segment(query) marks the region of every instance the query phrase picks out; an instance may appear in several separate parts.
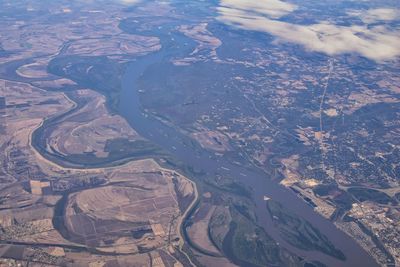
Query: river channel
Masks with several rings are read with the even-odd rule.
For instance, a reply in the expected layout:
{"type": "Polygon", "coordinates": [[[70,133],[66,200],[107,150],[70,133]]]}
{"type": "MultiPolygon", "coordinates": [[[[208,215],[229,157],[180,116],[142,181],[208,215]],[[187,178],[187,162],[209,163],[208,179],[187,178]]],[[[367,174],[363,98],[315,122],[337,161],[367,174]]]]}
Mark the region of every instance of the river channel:
{"type": "Polygon", "coordinates": [[[251,188],[256,206],[256,213],[259,225],[280,244],[289,250],[310,261],[317,260],[329,266],[378,266],[369,254],[365,251],[351,238],[335,227],[333,223],[318,215],[312,208],[293,193],[270,179],[261,171],[255,168],[251,170],[243,166],[239,166],[221,157],[217,157],[212,153],[197,146],[187,145],[192,143],[191,139],[175,128],[145,113],[140,101],[140,90],[138,81],[146,70],[151,69],[156,80],[157,73],[162,71],[154,67],[165,65],[160,63],[167,63],[173,58],[181,56],[190,50],[190,40],[184,36],[172,30],[167,35],[161,28],[156,33],[152,31],[151,35],[159,37],[162,45],[159,51],[141,57],[129,65],[122,79],[122,91],[120,95],[120,101],[119,112],[139,134],[158,145],[186,165],[210,175],[224,175],[240,181],[251,188]],[[264,195],[281,203],[291,211],[305,218],[322,233],[327,236],[332,243],[346,255],[346,261],[342,261],[315,251],[304,251],[290,245],[281,238],[278,230],[274,226],[266,207],[264,195]]]}
{"type": "MultiPolygon", "coordinates": [[[[178,58],[188,54],[192,51],[193,41],[172,30],[176,25],[169,25],[170,29],[161,28],[148,34],[159,37],[162,45],[161,50],[138,58],[127,67],[122,80],[122,90],[119,99],[119,112],[140,135],[157,144],[187,166],[212,176],[217,174],[227,176],[240,181],[252,189],[252,194],[256,207],[256,213],[259,225],[264,228],[266,232],[284,247],[309,261],[317,260],[329,266],[367,267],[372,266],[378,266],[374,259],[351,238],[335,227],[333,223],[320,216],[305,202],[300,199],[292,192],[281,186],[267,177],[265,173],[255,168],[251,169],[235,164],[204,149],[199,146],[193,146],[191,139],[176,128],[170,126],[144,112],[140,102],[138,81],[146,70],[152,69],[156,80],[158,70],[154,66],[163,66],[173,58],[178,58]],[[322,233],[339,249],[346,255],[346,261],[342,261],[318,252],[301,250],[290,245],[281,238],[268,213],[264,196],[268,197],[283,204],[289,210],[305,218],[322,233]]],[[[23,79],[14,73],[17,67],[26,63],[17,61],[0,67],[0,76],[11,80],[24,81],[32,81],[32,79],[23,79]]],[[[45,156],[45,146],[38,150],[45,156]]]]}

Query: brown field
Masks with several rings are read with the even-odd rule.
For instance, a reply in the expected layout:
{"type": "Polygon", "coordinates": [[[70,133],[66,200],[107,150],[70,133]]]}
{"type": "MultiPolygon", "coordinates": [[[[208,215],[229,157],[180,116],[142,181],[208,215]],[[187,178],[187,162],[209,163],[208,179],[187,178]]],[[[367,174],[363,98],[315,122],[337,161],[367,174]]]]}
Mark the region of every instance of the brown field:
{"type": "Polygon", "coordinates": [[[16,70],[16,73],[21,76],[27,78],[47,78],[52,76],[47,73],[47,66],[51,59],[51,57],[45,58],[47,57],[45,57],[38,60],[33,63],[27,64],[20,67],[16,70]]]}
{"type": "MultiPolygon", "coordinates": [[[[0,254],[7,258],[14,257],[23,264],[25,257],[46,258],[47,263],[74,263],[68,266],[102,266],[106,264],[125,266],[131,266],[132,261],[150,266],[149,257],[145,251],[162,250],[166,256],[170,254],[168,247],[173,244],[178,245],[181,238],[177,228],[182,215],[177,202],[178,195],[190,197],[195,194],[194,184],[186,178],[172,170],[162,168],[152,159],[132,161],[121,166],[90,169],[64,168],[42,157],[30,144],[32,131],[41,125],[44,118],[64,113],[76,105],[64,94],[57,92],[48,92],[27,84],[2,80],[0,84],[0,94],[6,98],[6,135],[0,135],[0,144],[5,148],[1,156],[1,171],[9,177],[8,183],[3,183],[0,195],[0,240],[24,242],[28,245],[14,246],[1,250],[0,254]],[[54,208],[61,196],[43,191],[52,186],[52,181],[63,180],[67,189],[69,183],[73,184],[81,178],[93,177],[102,182],[103,186],[79,190],[68,197],[65,220],[70,236],[66,239],[53,226],[54,208]],[[62,245],[71,245],[81,247],[94,247],[106,253],[119,253],[118,257],[98,255],[94,253],[64,251],[62,245]],[[54,244],[52,249],[41,247],[41,244],[54,244]],[[32,251],[30,243],[40,246],[32,251]]],[[[78,136],[89,135],[88,139],[83,139],[91,148],[103,152],[105,139],[122,135],[134,138],[140,138],[121,117],[108,114],[103,97],[89,90],[81,90],[82,98],[87,98],[87,105],[78,112],[67,117],[65,122],[60,124],[54,138],[65,138],[62,152],[67,154],[84,151],[78,146],[67,146],[79,140],[78,136]],[[78,123],[72,119],[78,115],[85,121],[78,123]]],[[[161,257],[162,262],[178,263],[172,255],[168,258],[161,257]]],[[[63,143],[58,140],[57,148],[63,143]]]]}
{"type": "Polygon", "coordinates": [[[116,56],[125,57],[128,55],[137,55],[142,53],[146,53],[160,49],[159,39],[155,37],[149,37],[134,35],[121,34],[117,37],[113,38],[104,38],[94,39],[78,40],[72,43],[67,49],[66,54],[77,55],[104,56],[111,55],[114,59],[116,56]]]}
{"type": "Polygon", "coordinates": [[[154,160],[143,160],[131,162],[121,167],[104,169],[104,174],[110,184],[101,187],[84,190],[70,195],[66,209],[65,223],[70,233],[74,236],[73,241],[82,244],[93,247],[100,247],[109,251],[124,251],[128,253],[134,253],[138,251],[138,247],[145,247],[151,249],[162,248],[168,245],[167,241],[176,239],[180,235],[177,231],[176,218],[181,216],[177,201],[177,193],[173,181],[177,180],[178,188],[186,190],[186,194],[194,194],[194,188],[188,189],[188,186],[179,186],[181,184],[186,184],[187,179],[172,171],[160,168],[154,160]],[[135,236],[135,232],[145,231],[143,235],[135,236]]]}
{"type": "MultiPolygon", "coordinates": [[[[53,23],[43,26],[43,17],[38,17],[31,20],[31,23],[27,24],[23,21],[17,21],[17,22],[5,20],[1,22],[2,32],[2,46],[5,50],[16,51],[11,56],[0,58],[0,64],[17,60],[41,56],[45,57],[58,54],[61,50],[65,42],[72,41],[66,52],[81,55],[103,55],[123,60],[134,55],[138,55],[159,49],[159,44],[158,39],[153,37],[126,35],[118,28],[119,20],[114,17],[120,17],[119,6],[107,5],[107,12],[97,12],[89,6],[78,10],[71,7],[65,8],[61,10],[48,10],[54,15],[65,13],[69,15],[68,23],[61,22],[57,23],[53,23]]],[[[27,77],[31,77],[37,75],[41,76],[45,74],[41,69],[36,69],[35,65],[31,66],[25,66],[20,70],[21,74],[27,77]]]]}
{"type": "Polygon", "coordinates": [[[200,218],[189,227],[187,231],[188,231],[189,236],[193,243],[194,243],[198,246],[206,251],[219,255],[220,254],[217,248],[214,246],[206,233],[208,232],[208,228],[210,221],[212,215],[216,208],[216,206],[209,206],[207,205],[206,209],[201,213],[205,213],[203,215],[199,216],[200,218]]]}
{"type": "Polygon", "coordinates": [[[143,140],[128,124],[123,118],[117,115],[110,115],[105,104],[105,97],[91,90],[78,90],[79,98],[85,100],[85,106],[67,117],[53,130],[50,137],[49,148],[58,152],[63,155],[74,154],[93,153],[97,157],[107,157],[108,153],[104,151],[107,140],[122,137],[131,140],[143,140]]]}
{"type": "Polygon", "coordinates": [[[204,60],[211,58],[213,60],[218,60],[217,51],[216,53],[217,48],[221,46],[222,42],[209,31],[207,29],[208,23],[202,23],[194,26],[185,25],[179,26],[179,30],[188,37],[196,41],[198,44],[195,49],[191,52],[190,56],[180,59],[176,59],[172,62],[176,65],[189,65],[192,63],[204,60]],[[203,54],[205,51],[205,55],[203,54]]]}
{"type": "Polygon", "coordinates": [[[64,87],[65,86],[74,86],[77,84],[71,80],[63,78],[61,78],[59,79],[52,80],[36,81],[32,82],[33,85],[38,87],[40,88],[59,89],[64,87]]]}

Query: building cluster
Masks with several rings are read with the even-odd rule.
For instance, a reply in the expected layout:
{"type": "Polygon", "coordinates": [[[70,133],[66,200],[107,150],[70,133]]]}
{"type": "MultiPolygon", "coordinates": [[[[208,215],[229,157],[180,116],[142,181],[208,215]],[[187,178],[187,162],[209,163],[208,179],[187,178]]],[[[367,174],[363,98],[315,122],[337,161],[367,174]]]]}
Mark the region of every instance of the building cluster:
{"type": "Polygon", "coordinates": [[[393,257],[397,265],[396,266],[400,264],[400,229],[399,225],[400,215],[400,211],[392,207],[383,207],[372,202],[365,202],[361,203],[354,203],[350,211],[349,216],[353,217],[362,223],[369,230],[376,235],[377,238],[381,241],[385,248],[393,257]]]}

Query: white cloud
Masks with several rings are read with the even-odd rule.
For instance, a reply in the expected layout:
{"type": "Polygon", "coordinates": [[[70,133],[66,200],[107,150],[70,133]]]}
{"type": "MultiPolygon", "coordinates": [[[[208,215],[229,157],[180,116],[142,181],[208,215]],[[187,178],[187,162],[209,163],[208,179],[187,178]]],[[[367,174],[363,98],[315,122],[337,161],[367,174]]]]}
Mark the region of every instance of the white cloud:
{"type": "MultiPolygon", "coordinates": [[[[142,1],[140,0],[108,0],[111,2],[118,2],[120,3],[129,5],[136,4],[142,1]]],[[[94,3],[98,1],[96,0],[78,0],[81,2],[90,3],[94,3]]]]}
{"type": "Polygon", "coordinates": [[[121,0],[119,1],[125,4],[135,4],[139,2],[141,0],[121,0]]]}
{"type": "Polygon", "coordinates": [[[240,0],[222,0],[221,5],[218,9],[219,15],[218,20],[227,24],[244,29],[265,32],[275,36],[280,40],[299,44],[310,50],[325,53],[329,55],[334,55],[344,53],[358,53],[365,57],[378,61],[391,59],[400,55],[400,32],[391,31],[383,26],[378,26],[370,28],[366,26],[340,26],[326,22],[322,22],[310,25],[303,25],[290,23],[277,20],[277,16],[286,14],[297,7],[278,0],[271,1],[267,0],[262,3],[274,3],[271,5],[266,5],[267,9],[260,7],[259,0],[249,0],[244,3],[240,0]]]}
{"type": "Polygon", "coordinates": [[[378,9],[360,10],[352,10],[348,12],[346,12],[350,15],[360,17],[361,20],[365,23],[383,22],[388,21],[392,21],[400,18],[400,13],[398,9],[388,8],[376,8],[378,9]]]}
{"type": "Polygon", "coordinates": [[[262,15],[266,15],[272,18],[279,18],[295,10],[297,7],[296,5],[285,2],[278,0],[267,0],[259,1],[237,0],[223,0],[220,2],[220,6],[228,8],[236,9],[241,10],[251,10],[262,15]]]}

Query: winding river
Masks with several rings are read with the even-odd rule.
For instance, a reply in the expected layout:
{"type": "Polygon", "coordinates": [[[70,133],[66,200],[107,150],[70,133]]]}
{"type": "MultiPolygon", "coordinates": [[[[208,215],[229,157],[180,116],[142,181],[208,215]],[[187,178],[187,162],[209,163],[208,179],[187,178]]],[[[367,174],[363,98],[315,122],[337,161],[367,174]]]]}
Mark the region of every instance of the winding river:
{"type": "MultiPolygon", "coordinates": [[[[140,103],[138,81],[144,72],[151,67],[154,77],[157,77],[157,71],[163,71],[153,67],[160,63],[168,63],[173,58],[177,58],[190,53],[192,41],[173,30],[175,25],[170,25],[169,29],[160,29],[156,32],[152,31],[149,35],[157,36],[161,39],[162,48],[158,51],[138,58],[128,66],[122,80],[122,90],[120,96],[119,112],[139,134],[158,145],[186,165],[210,175],[218,174],[230,177],[240,181],[252,189],[252,194],[256,207],[256,213],[259,225],[263,227],[265,231],[285,248],[310,261],[317,260],[329,266],[347,266],[351,267],[360,266],[365,267],[378,266],[374,259],[351,238],[335,227],[333,223],[320,216],[305,202],[300,199],[291,191],[270,180],[265,173],[255,168],[251,169],[233,163],[221,157],[217,157],[212,153],[197,146],[192,145],[192,140],[177,129],[168,125],[145,113],[140,103]],[[322,233],[339,249],[346,255],[346,261],[341,261],[320,252],[302,250],[292,246],[280,237],[279,232],[275,227],[267,211],[266,203],[262,197],[267,196],[283,204],[287,209],[305,218],[322,233]],[[188,47],[181,47],[184,43],[188,47]]],[[[1,68],[0,75],[17,80],[22,78],[7,75],[15,72],[16,66],[6,65],[1,68]]],[[[47,150],[43,147],[39,151],[44,156],[50,159],[43,151],[47,150]]],[[[59,164],[67,166],[71,163],[62,164],[62,159],[58,159],[59,164]]],[[[40,128],[35,134],[39,134],[44,129],[40,128]]]]}
{"type": "Polygon", "coordinates": [[[357,243],[344,233],[336,228],[333,223],[318,215],[310,206],[300,199],[292,192],[272,181],[261,171],[236,165],[221,157],[217,157],[212,153],[198,147],[193,147],[191,139],[183,134],[178,130],[144,113],[140,103],[138,81],[144,72],[152,65],[153,76],[157,78],[157,71],[154,67],[163,62],[169,62],[171,58],[178,57],[188,50],[182,48],[182,44],[191,42],[185,37],[171,30],[169,35],[158,34],[163,47],[157,52],[142,57],[130,64],[123,77],[120,98],[119,112],[139,134],[160,146],[186,165],[211,175],[219,174],[239,180],[253,190],[253,195],[256,206],[256,213],[259,223],[266,231],[272,237],[284,247],[308,260],[317,260],[329,266],[378,266],[369,254],[360,247],[357,243]],[[316,251],[304,251],[290,245],[281,238],[278,231],[274,226],[270,216],[267,211],[263,196],[267,196],[281,203],[291,211],[305,218],[329,238],[332,243],[346,255],[346,261],[341,261],[316,251]]]}

